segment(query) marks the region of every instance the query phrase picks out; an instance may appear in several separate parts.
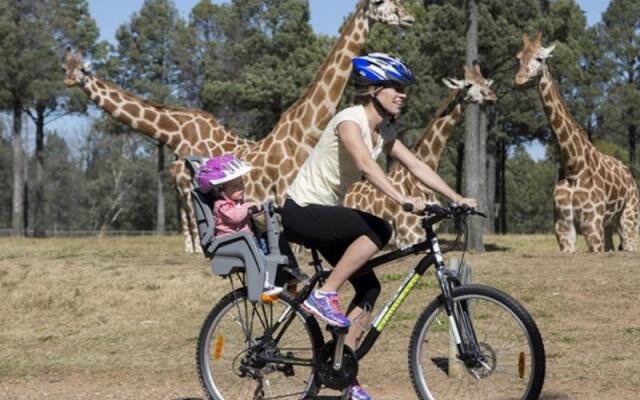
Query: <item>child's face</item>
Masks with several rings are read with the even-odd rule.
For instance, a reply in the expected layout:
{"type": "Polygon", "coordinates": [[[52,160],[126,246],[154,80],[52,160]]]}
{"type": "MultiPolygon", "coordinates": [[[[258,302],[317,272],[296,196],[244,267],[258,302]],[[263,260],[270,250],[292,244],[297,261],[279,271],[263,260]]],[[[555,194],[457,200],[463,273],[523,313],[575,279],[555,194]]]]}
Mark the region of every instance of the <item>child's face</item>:
{"type": "Polygon", "coordinates": [[[240,177],[225,183],[222,188],[225,193],[227,197],[235,201],[243,200],[244,194],[244,185],[242,177],[240,177]]]}

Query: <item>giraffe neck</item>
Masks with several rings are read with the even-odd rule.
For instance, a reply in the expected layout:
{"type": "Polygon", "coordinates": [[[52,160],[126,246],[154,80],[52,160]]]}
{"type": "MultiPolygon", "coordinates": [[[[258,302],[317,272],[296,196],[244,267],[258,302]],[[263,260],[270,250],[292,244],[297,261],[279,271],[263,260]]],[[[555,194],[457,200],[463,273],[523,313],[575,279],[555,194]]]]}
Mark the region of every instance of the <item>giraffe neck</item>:
{"type": "Polygon", "coordinates": [[[114,84],[100,79],[94,76],[88,75],[84,80],[83,89],[99,107],[123,123],[147,136],[164,144],[180,157],[189,154],[199,154],[211,157],[211,150],[206,146],[206,142],[219,145],[223,151],[232,151],[238,146],[248,146],[251,142],[237,137],[230,133],[209,114],[203,111],[175,108],[152,103],[128,92],[114,84]]]}
{"type": "Polygon", "coordinates": [[[414,145],[413,152],[433,170],[437,170],[442,153],[451,134],[462,113],[464,102],[464,92],[457,90],[453,90],[449,95],[441,104],[435,116],[426,127],[420,140],[414,145]]]}
{"type": "Polygon", "coordinates": [[[558,88],[554,82],[547,66],[544,66],[542,76],[539,83],[539,90],[546,114],[553,131],[557,139],[560,151],[564,172],[568,178],[576,178],[584,169],[588,165],[587,159],[593,152],[594,148],[581,128],[573,118],[569,110],[561,96],[558,88]]]}
{"type": "Polygon", "coordinates": [[[281,117],[269,136],[277,136],[276,140],[289,138],[300,144],[305,145],[311,148],[317,143],[330,118],[334,115],[350,76],[352,65],[351,60],[361,52],[369,32],[369,22],[365,12],[365,2],[361,2],[355,13],[346,24],[332,51],[325,59],[310,85],[306,89],[302,95],[281,117]],[[293,122],[297,122],[296,127],[292,129],[289,125],[293,122]]]}
{"type": "MultiPolygon", "coordinates": [[[[423,132],[421,139],[418,140],[412,149],[413,153],[435,171],[438,167],[439,161],[445,146],[455,125],[461,116],[464,102],[464,93],[459,90],[454,90],[449,95],[441,104],[434,117],[429,123],[423,132]]],[[[404,193],[413,193],[417,183],[407,169],[395,163],[391,168],[388,174],[389,179],[393,182],[404,186],[404,193]]]]}

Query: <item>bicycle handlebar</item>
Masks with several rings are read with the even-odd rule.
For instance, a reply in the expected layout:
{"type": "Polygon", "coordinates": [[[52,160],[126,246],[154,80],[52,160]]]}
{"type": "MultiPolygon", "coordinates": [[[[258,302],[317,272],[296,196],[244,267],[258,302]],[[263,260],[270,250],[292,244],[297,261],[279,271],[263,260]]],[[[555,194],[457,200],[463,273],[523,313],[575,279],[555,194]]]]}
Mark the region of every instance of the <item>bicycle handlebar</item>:
{"type": "MultiPolygon", "coordinates": [[[[434,216],[438,216],[442,217],[447,218],[458,215],[475,215],[486,218],[486,214],[478,211],[474,208],[463,204],[453,202],[447,207],[443,207],[439,205],[433,204],[427,204],[420,214],[429,214],[434,216]]],[[[404,203],[402,206],[403,210],[407,212],[413,212],[413,205],[409,203],[404,203]]]]}

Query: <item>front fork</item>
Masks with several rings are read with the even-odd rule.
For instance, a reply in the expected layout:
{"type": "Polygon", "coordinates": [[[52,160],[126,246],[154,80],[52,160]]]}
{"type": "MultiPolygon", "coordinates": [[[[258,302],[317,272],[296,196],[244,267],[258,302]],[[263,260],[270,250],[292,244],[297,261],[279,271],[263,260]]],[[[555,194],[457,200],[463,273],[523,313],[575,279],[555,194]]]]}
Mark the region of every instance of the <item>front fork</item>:
{"type": "Polygon", "coordinates": [[[458,358],[462,361],[469,367],[474,365],[481,353],[469,313],[468,305],[466,302],[460,305],[463,308],[457,314],[454,309],[454,303],[452,295],[452,290],[461,285],[457,275],[451,271],[447,270],[444,262],[437,238],[434,236],[431,240],[432,248],[436,261],[436,275],[439,282],[443,297],[445,310],[449,323],[450,329],[458,351],[458,358]],[[464,336],[467,340],[462,340],[461,332],[464,332],[464,336]]]}

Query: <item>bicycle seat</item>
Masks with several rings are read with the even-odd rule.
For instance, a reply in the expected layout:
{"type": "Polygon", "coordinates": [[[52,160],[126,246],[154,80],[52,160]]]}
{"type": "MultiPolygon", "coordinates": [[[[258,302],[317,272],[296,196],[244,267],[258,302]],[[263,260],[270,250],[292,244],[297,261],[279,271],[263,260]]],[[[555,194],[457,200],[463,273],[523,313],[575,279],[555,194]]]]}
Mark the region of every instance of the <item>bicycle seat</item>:
{"type": "Polygon", "coordinates": [[[266,212],[267,232],[267,241],[269,245],[269,254],[263,256],[256,243],[252,234],[245,232],[237,232],[232,234],[215,237],[215,216],[211,207],[215,198],[214,193],[201,191],[195,178],[197,170],[204,161],[203,157],[195,156],[187,156],[184,161],[191,173],[193,187],[191,195],[199,238],[204,255],[211,260],[212,272],[219,276],[226,277],[233,273],[244,272],[248,293],[248,299],[253,302],[260,301],[267,270],[271,281],[275,279],[278,266],[288,265],[289,259],[280,253],[278,242],[280,230],[276,220],[266,212]]]}

